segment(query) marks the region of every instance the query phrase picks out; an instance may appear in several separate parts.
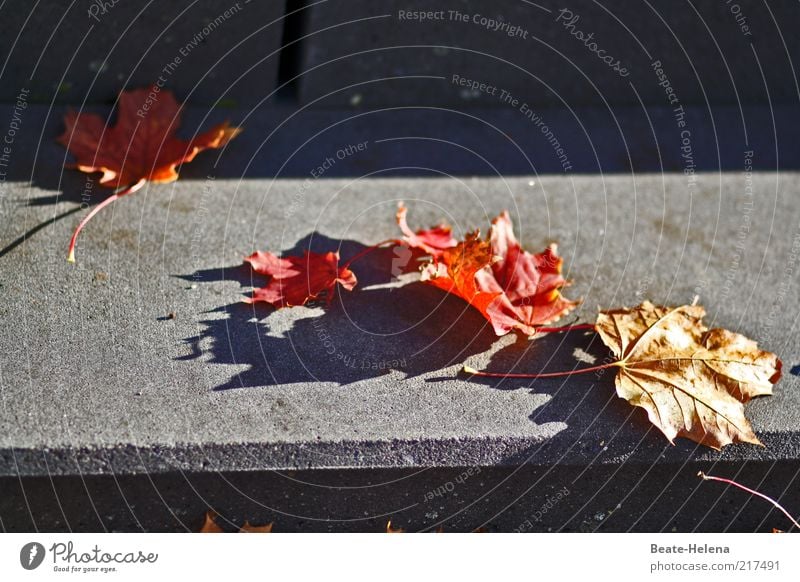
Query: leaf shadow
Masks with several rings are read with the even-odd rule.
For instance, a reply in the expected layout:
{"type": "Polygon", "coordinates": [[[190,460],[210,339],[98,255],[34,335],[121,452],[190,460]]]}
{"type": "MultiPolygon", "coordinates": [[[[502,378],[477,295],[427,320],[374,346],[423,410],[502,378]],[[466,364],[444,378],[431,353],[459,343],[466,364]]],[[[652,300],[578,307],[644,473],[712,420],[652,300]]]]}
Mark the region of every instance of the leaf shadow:
{"type": "MultiPolygon", "coordinates": [[[[263,304],[230,303],[207,312],[196,335],[183,339],[192,351],[178,360],[204,359],[209,365],[246,366],[212,388],[217,391],[319,382],[342,386],[370,379],[383,378],[384,385],[425,374],[425,382],[453,381],[452,373],[445,376],[435,372],[476,359],[485,362],[487,371],[540,373],[578,369],[610,361],[610,353],[594,332],[545,333],[532,341],[525,337],[507,338],[503,346],[481,314],[462,300],[423,283],[401,283],[390,275],[398,259],[389,249],[368,254],[353,267],[360,282],[354,292],[337,291],[330,304],[276,310],[263,304]]],[[[552,397],[529,413],[530,422],[540,426],[556,423],[559,427],[543,444],[513,454],[503,462],[525,464],[543,446],[553,455],[593,462],[601,455],[624,455],[662,449],[666,442],[650,427],[645,414],[617,397],[614,386],[615,369],[550,379],[504,379],[461,376],[469,381],[494,390],[527,390],[552,397]]],[[[198,285],[218,281],[236,281],[246,296],[252,286],[262,286],[266,279],[253,273],[248,266],[237,265],[179,276],[198,285]]],[[[344,260],[367,248],[356,241],[337,241],[313,232],[284,254],[338,250],[344,260]]],[[[410,260],[403,271],[415,271],[415,263],[410,260]]]]}
{"type": "MultiPolygon", "coordinates": [[[[482,317],[461,300],[446,295],[432,287],[418,282],[404,283],[390,273],[416,270],[413,258],[398,265],[399,256],[392,249],[374,251],[352,266],[358,277],[358,287],[352,292],[337,290],[330,303],[276,310],[263,304],[232,303],[207,312],[198,334],[184,340],[191,350],[182,360],[205,358],[210,364],[245,365],[246,369],[213,389],[220,390],[263,387],[304,382],[321,382],[345,385],[398,372],[407,378],[427,373],[460,363],[470,356],[490,349],[496,338],[482,317]]],[[[248,266],[236,266],[179,276],[198,285],[214,281],[236,281],[245,288],[264,285],[266,278],[252,273],[248,266]]],[[[313,232],[283,254],[300,254],[307,249],[316,252],[339,250],[343,261],[368,247],[354,241],[336,241],[313,232]]]]}
{"type": "Polygon", "coordinates": [[[42,230],[55,223],[83,211],[87,212],[90,207],[98,204],[114,194],[114,190],[99,186],[96,173],[90,176],[81,174],[76,171],[57,175],[52,170],[36,176],[34,184],[37,188],[54,191],[56,193],[17,201],[21,207],[34,208],[39,207],[52,206],[65,202],[78,204],[31,227],[4,246],[0,251],[0,258],[5,256],[42,230]]]}
{"type": "MultiPolygon", "coordinates": [[[[633,407],[617,396],[614,379],[617,372],[614,367],[601,370],[560,377],[535,379],[471,377],[470,381],[498,390],[527,390],[552,397],[543,405],[535,409],[528,418],[537,425],[559,423],[563,428],[548,440],[545,449],[569,457],[572,462],[579,458],[582,462],[593,463],[604,457],[635,455],[646,455],[648,451],[662,451],[668,444],[660,433],[654,430],[643,409],[633,407]]],[[[614,358],[596,334],[590,331],[575,331],[564,333],[551,333],[538,336],[534,341],[520,337],[514,342],[495,352],[485,367],[485,371],[501,373],[545,373],[571,371],[611,362],[614,358]]],[[[540,447],[510,456],[505,462],[518,464],[528,462],[540,447]]],[[[674,449],[681,454],[687,454],[695,445],[680,439],[674,449]]]]}

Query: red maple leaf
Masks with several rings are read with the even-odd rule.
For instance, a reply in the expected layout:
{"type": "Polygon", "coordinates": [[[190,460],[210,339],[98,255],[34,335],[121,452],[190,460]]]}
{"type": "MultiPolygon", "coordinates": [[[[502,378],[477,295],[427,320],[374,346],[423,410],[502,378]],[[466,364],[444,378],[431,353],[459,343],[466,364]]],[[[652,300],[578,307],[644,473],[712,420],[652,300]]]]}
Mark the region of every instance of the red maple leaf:
{"type": "Polygon", "coordinates": [[[174,137],[181,120],[180,106],[170,91],[153,87],[121,92],[119,99],[116,125],[107,128],[104,117],[69,110],[64,119],[66,129],[57,141],[69,149],[76,159],[75,168],[87,173],[102,172],[99,184],[105,187],[116,188],[129,186],[143,179],[158,183],[167,183],[178,179],[177,166],[190,161],[204,149],[221,147],[241,132],[240,128],[230,126],[227,122],[217,125],[187,141],[174,137]]]}
{"type": "Polygon", "coordinates": [[[432,261],[422,268],[421,280],[460,297],[477,309],[491,322],[496,333],[501,336],[516,328],[529,335],[537,333],[537,327],[554,321],[573,309],[577,303],[563,298],[559,290],[567,283],[561,274],[562,260],[557,256],[555,244],[536,256],[524,251],[514,236],[510,217],[506,211],[494,220],[488,239],[481,240],[478,232],[471,233],[460,243],[454,240],[447,226],[412,232],[406,222],[406,209],[401,203],[397,215],[397,221],[405,236],[402,241],[391,239],[366,248],[340,266],[338,253],[317,254],[306,251],[303,257],[278,257],[274,254],[258,251],[245,259],[256,272],[270,277],[268,284],[255,290],[247,303],[266,302],[278,308],[303,305],[323,294],[330,302],[336,283],[351,291],[357,283],[355,274],[350,270],[350,264],[388,244],[404,244],[432,255],[432,261]]]}
{"type": "Polygon", "coordinates": [[[120,93],[116,124],[107,128],[105,118],[95,114],[80,113],[70,110],[65,116],[65,132],[56,139],[69,150],[77,161],[72,167],[87,173],[101,172],[100,186],[121,189],[94,208],[80,223],[71,240],[68,260],[74,261],[74,248],[78,233],[96,213],[119,198],[140,189],[147,181],[158,183],[172,182],[178,178],[177,167],[192,160],[200,152],[206,149],[223,147],[240,132],[240,128],[230,126],[227,122],[217,125],[188,141],[177,138],[175,133],[180,124],[180,107],[171,92],[154,86],[120,93]]]}
{"type": "Polygon", "coordinates": [[[332,299],[334,287],[338,282],[344,289],[351,290],[357,285],[356,275],[346,266],[339,266],[339,252],[330,252],[322,254],[306,251],[302,257],[289,256],[283,259],[269,252],[257,251],[243,260],[251,265],[255,272],[271,277],[266,286],[254,290],[252,297],[243,299],[247,303],[266,302],[277,308],[305,305],[309,301],[324,295],[329,303],[332,299]]]}
{"type": "Polygon", "coordinates": [[[482,313],[488,320],[492,321],[493,317],[490,310],[495,301],[502,298],[502,291],[488,291],[480,288],[477,279],[477,274],[485,269],[491,264],[493,257],[490,243],[479,239],[479,232],[468,234],[466,239],[454,248],[444,251],[441,256],[441,262],[431,262],[422,269],[421,280],[429,283],[447,292],[462,298],[482,313]]]}
{"type": "Polygon", "coordinates": [[[563,261],[557,254],[557,246],[553,243],[541,253],[532,254],[524,250],[514,236],[512,223],[508,211],[504,212],[493,220],[489,236],[495,260],[491,264],[491,276],[486,270],[477,274],[480,288],[502,290],[513,307],[514,313],[523,325],[529,327],[551,323],[569,312],[577,306],[578,302],[565,299],[561,294],[561,289],[568,283],[561,274],[563,261]]]}
{"type": "Polygon", "coordinates": [[[407,223],[407,209],[402,202],[398,204],[396,216],[397,223],[404,235],[403,240],[409,247],[421,250],[437,259],[439,258],[446,249],[455,247],[459,242],[452,236],[451,228],[445,224],[438,225],[430,229],[424,229],[413,232],[407,223]]]}
{"type": "Polygon", "coordinates": [[[481,241],[475,232],[456,247],[442,252],[440,263],[432,262],[423,268],[422,280],[460,297],[478,309],[492,325],[497,335],[503,335],[515,329],[530,336],[536,333],[536,327],[553,322],[572,310],[578,303],[563,298],[560,289],[568,283],[561,274],[562,260],[557,254],[554,243],[541,253],[535,255],[523,250],[514,236],[511,220],[506,211],[493,220],[489,236],[486,241],[481,241]]]}

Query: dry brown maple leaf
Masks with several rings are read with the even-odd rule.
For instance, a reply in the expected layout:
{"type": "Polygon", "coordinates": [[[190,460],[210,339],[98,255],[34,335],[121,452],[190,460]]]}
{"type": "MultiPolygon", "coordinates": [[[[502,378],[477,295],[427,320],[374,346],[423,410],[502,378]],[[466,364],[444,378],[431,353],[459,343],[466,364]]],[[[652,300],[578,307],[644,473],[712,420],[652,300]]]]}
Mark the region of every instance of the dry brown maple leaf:
{"type": "Polygon", "coordinates": [[[780,378],[781,362],[774,354],[758,349],[756,342],[736,333],[723,329],[708,329],[701,321],[706,312],[700,305],[686,305],[670,308],[645,302],[635,308],[600,311],[595,327],[602,340],[619,360],[611,364],[620,368],[616,377],[617,394],[632,404],[645,409],[651,422],[672,442],[676,436],[683,436],[715,449],[737,442],[761,444],[745,416],[743,404],[753,397],[772,394],[772,385],[780,378]]]}
{"type": "Polygon", "coordinates": [[[150,87],[120,93],[115,126],[107,127],[105,118],[95,114],[81,113],[70,110],[65,116],[65,132],[56,140],[68,149],[77,162],[72,166],[86,173],[101,172],[100,186],[122,189],[97,205],[80,223],[71,240],[68,260],[74,262],[74,246],[78,233],[92,217],[104,207],[121,197],[139,190],[148,180],[157,183],[172,182],[178,178],[177,167],[192,160],[200,152],[206,149],[223,147],[240,132],[240,128],[230,126],[227,122],[217,125],[188,141],[177,138],[175,134],[180,124],[180,107],[170,91],[150,87]]]}
{"type": "Polygon", "coordinates": [[[512,222],[508,213],[504,212],[493,220],[487,241],[481,241],[477,232],[469,234],[466,239],[455,247],[444,250],[438,259],[423,267],[421,279],[463,299],[478,309],[491,324],[497,335],[503,335],[515,329],[529,336],[538,332],[537,327],[553,322],[571,311],[579,303],[563,298],[560,290],[568,283],[561,274],[562,260],[557,254],[555,243],[541,253],[532,254],[524,250],[513,234],[512,222]]]}

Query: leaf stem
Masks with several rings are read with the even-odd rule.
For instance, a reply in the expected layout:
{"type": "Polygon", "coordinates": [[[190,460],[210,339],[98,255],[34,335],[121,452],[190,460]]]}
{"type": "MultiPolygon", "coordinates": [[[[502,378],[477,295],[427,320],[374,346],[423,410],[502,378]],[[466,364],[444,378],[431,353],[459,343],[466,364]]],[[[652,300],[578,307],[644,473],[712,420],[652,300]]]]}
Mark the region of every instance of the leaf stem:
{"type": "Polygon", "coordinates": [[[508,378],[518,378],[533,379],[548,378],[563,377],[597,371],[613,367],[619,366],[620,362],[615,361],[601,365],[569,371],[546,373],[498,373],[494,372],[480,371],[465,365],[463,371],[474,376],[485,377],[508,378]]]}
{"type": "Polygon", "coordinates": [[[761,498],[769,502],[779,510],[793,523],[794,527],[800,529],[800,523],[782,506],[775,500],[770,497],[755,490],[751,489],[732,480],[715,476],[707,475],[701,471],[696,475],[704,480],[709,480],[716,481],[728,484],[738,488],[750,494],[761,498]]]}
{"type": "Polygon", "coordinates": [[[135,192],[143,187],[147,180],[143,178],[132,185],[117,191],[92,209],[81,221],[75,230],[70,241],[67,261],[71,263],[75,263],[75,247],[78,235],[89,221],[102,209],[124,196],[135,192]]]}
{"type": "Polygon", "coordinates": [[[362,250],[347,261],[343,264],[343,268],[348,269],[355,261],[359,260],[365,256],[376,250],[378,250],[385,245],[390,244],[394,246],[397,245],[402,244],[402,241],[395,239],[388,239],[373,245],[362,250]]]}
{"type": "Polygon", "coordinates": [[[545,326],[535,327],[535,328],[538,333],[552,333],[573,331],[580,330],[595,330],[595,325],[587,323],[585,324],[576,324],[564,326],[556,327],[543,327],[545,326]]]}

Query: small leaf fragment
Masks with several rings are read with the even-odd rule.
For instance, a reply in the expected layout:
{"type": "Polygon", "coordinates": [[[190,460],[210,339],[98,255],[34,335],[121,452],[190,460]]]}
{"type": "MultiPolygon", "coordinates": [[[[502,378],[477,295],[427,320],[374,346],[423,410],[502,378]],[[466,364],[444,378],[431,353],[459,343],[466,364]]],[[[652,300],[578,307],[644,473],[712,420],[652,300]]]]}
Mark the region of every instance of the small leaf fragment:
{"type": "Polygon", "coordinates": [[[257,526],[250,524],[250,522],[246,520],[240,530],[239,529],[240,533],[272,533],[273,526],[272,522],[261,526],[257,526]]]}
{"type": "Polygon", "coordinates": [[[405,533],[405,529],[401,528],[394,528],[393,529],[391,520],[390,519],[387,523],[385,532],[388,533],[405,533]]]}
{"type": "Polygon", "coordinates": [[[221,527],[216,523],[215,519],[216,513],[212,511],[207,511],[204,518],[204,523],[198,533],[224,533],[221,527]]]}
{"type": "Polygon", "coordinates": [[[398,209],[396,215],[396,221],[404,236],[403,241],[411,248],[421,250],[430,255],[435,259],[439,258],[445,250],[457,246],[458,242],[452,235],[452,231],[450,227],[444,224],[437,225],[429,229],[422,229],[415,232],[407,225],[407,208],[402,202],[398,204],[398,209]]]}

